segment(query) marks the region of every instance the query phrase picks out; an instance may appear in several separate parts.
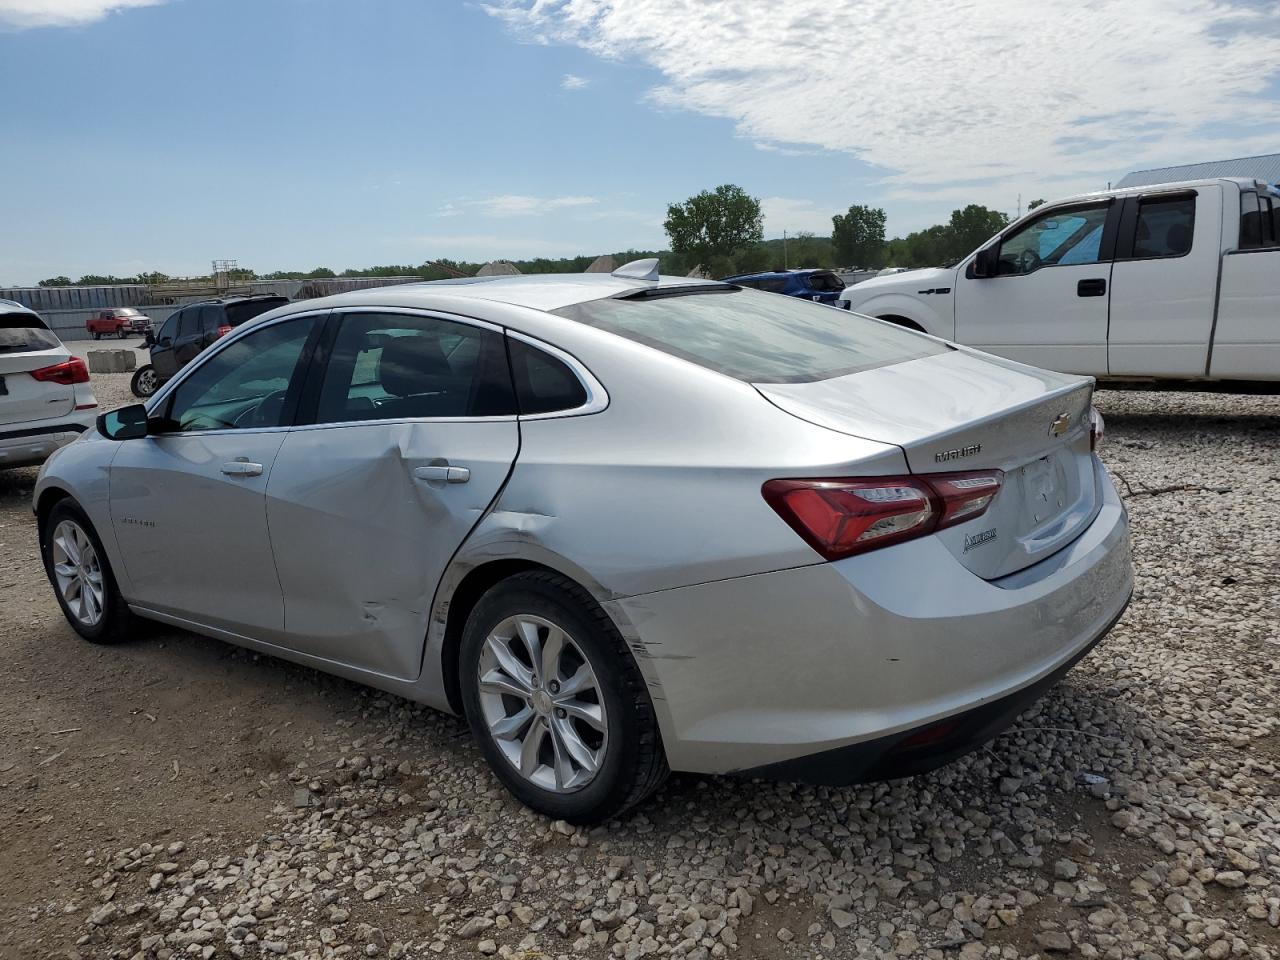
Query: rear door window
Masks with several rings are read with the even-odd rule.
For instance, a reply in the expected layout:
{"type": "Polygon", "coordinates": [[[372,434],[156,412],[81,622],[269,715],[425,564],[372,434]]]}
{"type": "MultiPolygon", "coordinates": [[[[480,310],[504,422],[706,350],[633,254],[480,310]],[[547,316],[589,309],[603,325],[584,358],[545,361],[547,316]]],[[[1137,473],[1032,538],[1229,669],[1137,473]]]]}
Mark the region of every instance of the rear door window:
{"type": "Polygon", "coordinates": [[[319,423],[339,423],[374,420],[510,416],[517,413],[502,334],[478,327],[422,315],[383,313],[355,313],[343,315],[321,382],[315,420],[319,423]]]}
{"type": "Polygon", "coordinates": [[[197,333],[199,329],[198,316],[204,308],[195,308],[182,311],[178,316],[178,327],[175,337],[184,337],[191,336],[197,333]]]}
{"type": "Polygon", "coordinates": [[[1262,213],[1259,195],[1254,191],[1250,190],[1241,192],[1241,211],[1239,249],[1253,249],[1263,246],[1262,213]]]}
{"type": "Polygon", "coordinates": [[[797,383],[823,380],[947,352],[951,348],[917,334],[814,302],[729,287],[694,288],[659,290],[650,295],[596,300],[557,309],[554,313],[607,331],[746,382],[761,383],[797,383]]]}

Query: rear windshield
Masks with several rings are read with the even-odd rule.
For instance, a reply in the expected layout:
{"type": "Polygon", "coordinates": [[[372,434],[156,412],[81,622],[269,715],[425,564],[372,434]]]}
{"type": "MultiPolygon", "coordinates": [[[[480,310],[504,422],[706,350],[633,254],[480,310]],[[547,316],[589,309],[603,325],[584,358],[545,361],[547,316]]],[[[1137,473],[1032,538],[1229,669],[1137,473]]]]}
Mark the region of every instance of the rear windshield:
{"type": "Polygon", "coordinates": [[[797,383],[823,380],[946,352],[949,348],[917,334],[833,308],[806,301],[741,289],[702,291],[637,298],[596,300],[557,309],[556,314],[608,331],[750,383],[797,383]]]}
{"type": "Polygon", "coordinates": [[[837,292],[844,289],[845,285],[839,277],[832,273],[816,273],[809,276],[809,285],[811,289],[819,291],[830,292],[837,292]]]}
{"type": "Polygon", "coordinates": [[[0,352],[12,352],[49,349],[60,346],[60,342],[56,336],[44,326],[43,321],[28,314],[0,314],[0,352]]]}
{"type": "Polygon", "coordinates": [[[226,316],[228,324],[234,327],[289,302],[286,298],[273,298],[228,304],[226,308],[226,316]]]}

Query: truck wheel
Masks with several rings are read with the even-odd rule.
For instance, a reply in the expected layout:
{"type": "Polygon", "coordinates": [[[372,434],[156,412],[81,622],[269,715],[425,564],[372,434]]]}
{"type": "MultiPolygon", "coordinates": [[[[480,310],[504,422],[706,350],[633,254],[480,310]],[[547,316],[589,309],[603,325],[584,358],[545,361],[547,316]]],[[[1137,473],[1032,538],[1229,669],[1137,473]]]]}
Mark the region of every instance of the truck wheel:
{"type": "Polygon", "coordinates": [[[101,335],[99,331],[91,331],[92,335],[92,338],[96,341],[100,339],[101,335]]]}
{"type": "Polygon", "coordinates": [[[159,379],[152,365],[148,364],[138,368],[131,380],[130,389],[136,397],[143,399],[149,398],[155,393],[159,385],[159,379]]]}
{"type": "Polygon", "coordinates": [[[119,339],[123,340],[128,336],[128,332],[123,326],[117,330],[117,335],[119,339]]]}

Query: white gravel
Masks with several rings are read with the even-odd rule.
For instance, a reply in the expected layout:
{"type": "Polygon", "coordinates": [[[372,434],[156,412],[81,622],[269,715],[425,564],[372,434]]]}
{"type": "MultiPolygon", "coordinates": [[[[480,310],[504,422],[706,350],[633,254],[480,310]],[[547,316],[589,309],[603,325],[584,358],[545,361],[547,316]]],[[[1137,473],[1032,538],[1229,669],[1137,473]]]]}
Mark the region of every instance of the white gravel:
{"type": "MultiPolygon", "coordinates": [[[[1280,550],[1280,398],[1105,391],[1097,402],[1109,422],[1105,456],[1131,509],[1138,584],[1132,608],[1108,639],[1066,681],[994,743],[930,776],[844,789],[678,776],[634,816],[588,832],[536,817],[506,797],[456,722],[376,691],[355,692],[380,734],[355,740],[336,727],[310,742],[298,765],[261,783],[279,801],[270,827],[251,846],[229,845],[193,827],[188,837],[138,835],[122,849],[88,851],[56,895],[58,907],[84,918],[74,956],[91,957],[619,957],[1019,957],[1072,954],[1085,958],[1280,958],[1280,550]]],[[[103,401],[128,399],[100,388],[103,401]]]]}

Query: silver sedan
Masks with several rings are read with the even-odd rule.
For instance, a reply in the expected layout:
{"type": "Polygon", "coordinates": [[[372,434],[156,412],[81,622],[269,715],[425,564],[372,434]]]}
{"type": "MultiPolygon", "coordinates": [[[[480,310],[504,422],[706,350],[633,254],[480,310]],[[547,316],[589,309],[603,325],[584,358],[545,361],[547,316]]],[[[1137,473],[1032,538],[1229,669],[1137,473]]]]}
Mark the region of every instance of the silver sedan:
{"type": "Polygon", "coordinates": [[[1045,372],[839,310],[725,284],[659,277],[652,262],[601,275],[502,277],[372,289],[284,306],[244,325],[208,349],[145,404],[115,410],[45,465],[33,496],[45,566],[70,626],[91,642],[127,639],[139,616],[343,675],[465,717],[497,777],[523,802],[551,816],[584,823],[614,816],[653,792],[671,769],[842,783],[923,772],[990,739],[1092,647],[1122,613],[1132,588],[1126,513],[1093,448],[1102,436],[1090,379],[1045,372]]]}

